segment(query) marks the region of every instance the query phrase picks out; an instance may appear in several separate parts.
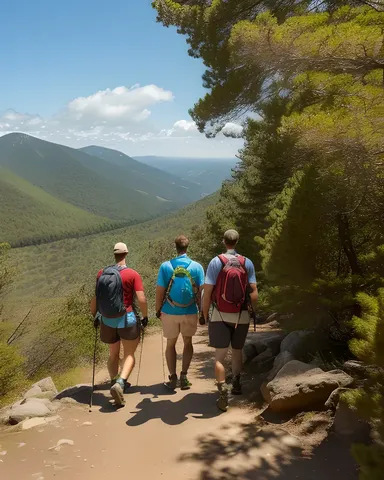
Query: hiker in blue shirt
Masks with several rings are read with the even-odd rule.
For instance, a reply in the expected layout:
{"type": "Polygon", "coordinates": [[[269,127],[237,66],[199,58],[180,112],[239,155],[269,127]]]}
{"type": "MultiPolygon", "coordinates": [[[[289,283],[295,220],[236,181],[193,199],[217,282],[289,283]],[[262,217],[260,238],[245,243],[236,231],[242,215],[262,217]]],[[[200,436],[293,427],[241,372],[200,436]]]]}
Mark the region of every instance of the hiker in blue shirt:
{"type": "Polygon", "coordinates": [[[166,356],[167,365],[169,370],[169,381],[164,384],[171,390],[176,389],[178,378],[176,372],[176,343],[180,333],[183,337],[184,345],[182,364],[182,370],[180,376],[180,388],[184,390],[190,388],[191,384],[188,380],[187,375],[193,354],[192,338],[197,331],[198,313],[200,306],[201,293],[204,282],[204,271],[202,266],[188,257],[187,252],[189,241],[185,236],[178,236],[175,241],[177,257],[162,264],[158,274],[156,293],[156,308],[157,316],[161,319],[164,337],[167,339],[166,356]]]}

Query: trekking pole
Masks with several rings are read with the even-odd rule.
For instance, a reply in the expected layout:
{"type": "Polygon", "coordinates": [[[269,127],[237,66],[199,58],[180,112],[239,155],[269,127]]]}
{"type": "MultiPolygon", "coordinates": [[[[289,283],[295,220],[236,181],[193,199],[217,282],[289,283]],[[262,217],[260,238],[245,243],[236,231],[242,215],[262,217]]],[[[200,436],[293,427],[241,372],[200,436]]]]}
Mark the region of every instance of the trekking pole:
{"type": "Polygon", "coordinates": [[[139,378],[141,366],[142,360],[143,351],[145,332],[145,328],[142,328],[141,339],[141,348],[139,360],[138,370],[136,386],[138,387],[139,383],[139,378]]]}
{"type": "Polygon", "coordinates": [[[163,377],[163,381],[165,384],[166,380],[165,368],[164,361],[164,344],[163,333],[161,330],[160,340],[161,338],[161,351],[162,359],[163,377]]]}
{"type": "Polygon", "coordinates": [[[97,347],[98,333],[98,325],[95,325],[95,340],[94,345],[93,364],[92,387],[90,397],[89,409],[89,413],[91,413],[92,409],[93,400],[93,396],[95,384],[95,380],[96,360],[97,347]]]}

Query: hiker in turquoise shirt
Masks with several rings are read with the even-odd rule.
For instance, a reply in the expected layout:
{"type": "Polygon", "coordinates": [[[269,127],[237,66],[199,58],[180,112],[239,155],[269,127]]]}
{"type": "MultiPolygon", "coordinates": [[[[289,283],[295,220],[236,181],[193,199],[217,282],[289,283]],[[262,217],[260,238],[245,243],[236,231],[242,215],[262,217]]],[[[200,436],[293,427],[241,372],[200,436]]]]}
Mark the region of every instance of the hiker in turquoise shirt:
{"type": "Polygon", "coordinates": [[[176,249],[178,256],[171,260],[163,263],[159,269],[156,292],[156,306],[157,316],[161,319],[164,336],[167,340],[166,359],[169,371],[169,381],[164,384],[172,390],[176,389],[178,378],[176,372],[176,343],[180,333],[183,337],[184,345],[182,365],[182,370],[180,376],[180,389],[188,389],[191,385],[187,377],[188,370],[193,356],[193,349],[192,338],[197,331],[198,313],[200,306],[201,293],[204,283],[204,271],[202,266],[188,257],[187,252],[189,241],[185,236],[178,236],[175,241],[176,249]]]}

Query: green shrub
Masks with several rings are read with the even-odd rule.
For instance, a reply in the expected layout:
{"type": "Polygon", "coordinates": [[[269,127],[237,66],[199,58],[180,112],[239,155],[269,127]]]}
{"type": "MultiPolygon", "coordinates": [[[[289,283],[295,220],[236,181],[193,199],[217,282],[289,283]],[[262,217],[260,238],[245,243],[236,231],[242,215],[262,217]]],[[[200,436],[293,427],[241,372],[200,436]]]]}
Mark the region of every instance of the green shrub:
{"type": "Polygon", "coordinates": [[[364,388],[349,393],[345,398],[352,407],[357,409],[359,414],[371,422],[374,428],[374,441],[372,445],[354,445],[353,454],[361,467],[360,480],[378,480],[383,478],[384,464],[384,289],[379,289],[377,297],[362,293],[358,294],[358,300],[362,308],[362,317],[354,317],[352,322],[356,336],[350,343],[351,351],[360,359],[368,364],[377,366],[376,373],[372,374],[364,388]]]}
{"type": "Polygon", "coordinates": [[[4,343],[0,343],[0,360],[1,358],[0,367],[0,397],[4,396],[16,388],[17,388],[19,382],[24,381],[24,377],[23,368],[24,360],[15,347],[10,346],[4,343]]]}

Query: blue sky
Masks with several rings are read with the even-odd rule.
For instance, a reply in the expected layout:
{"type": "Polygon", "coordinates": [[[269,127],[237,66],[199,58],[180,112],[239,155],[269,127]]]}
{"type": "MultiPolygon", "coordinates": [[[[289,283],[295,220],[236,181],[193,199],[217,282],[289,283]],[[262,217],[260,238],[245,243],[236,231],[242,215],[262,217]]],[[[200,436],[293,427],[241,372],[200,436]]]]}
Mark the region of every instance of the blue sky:
{"type": "MultiPolygon", "coordinates": [[[[176,33],[175,29],[166,28],[156,22],[156,12],[152,9],[150,0],[66,0],[60,3],[49,0],[14,0],[3,7],[0,19],[0,54],[3,73],[0,77],[0,130],[2,134],[16,130],[36,135],[47,140],[78,146],[95,143],[120,149],[131,155],[146,154],[162,155],[233,156],[241,144],[240,140],[228,139],[223,136],[211,141],[198,134],[188,114],[188,110],[200,96],[204,95],[201,79],[204,68],[201,61],[188,57],[185,39],[176,33]]],[[[238,127],[229,124],[229,129],[238,127]]]]}

